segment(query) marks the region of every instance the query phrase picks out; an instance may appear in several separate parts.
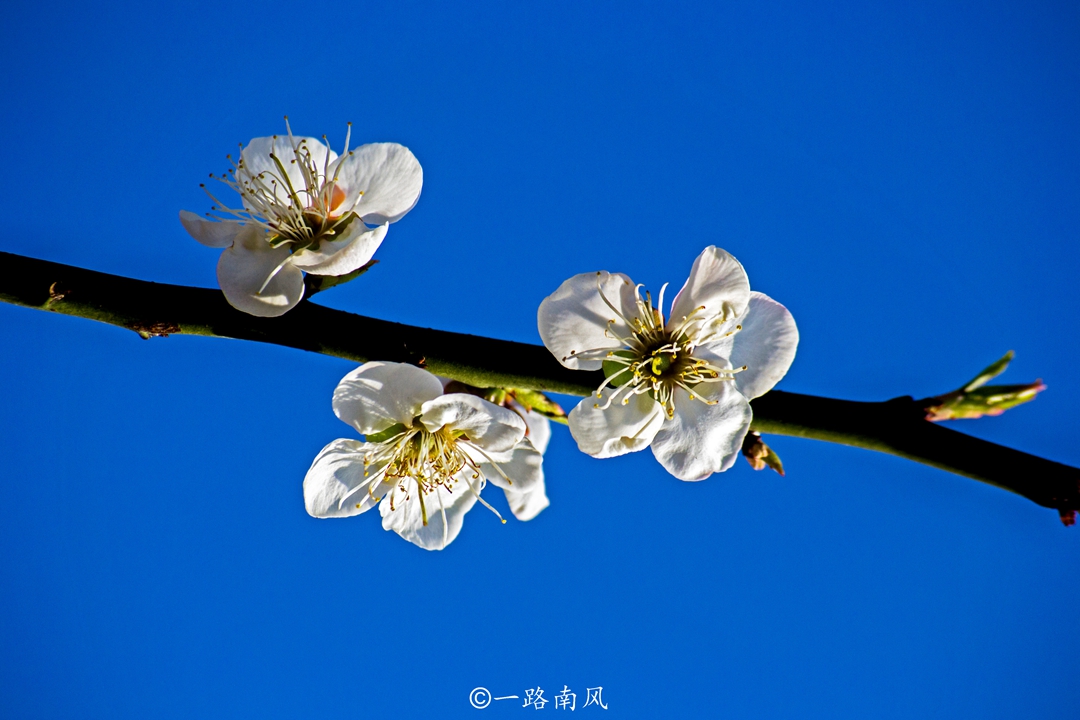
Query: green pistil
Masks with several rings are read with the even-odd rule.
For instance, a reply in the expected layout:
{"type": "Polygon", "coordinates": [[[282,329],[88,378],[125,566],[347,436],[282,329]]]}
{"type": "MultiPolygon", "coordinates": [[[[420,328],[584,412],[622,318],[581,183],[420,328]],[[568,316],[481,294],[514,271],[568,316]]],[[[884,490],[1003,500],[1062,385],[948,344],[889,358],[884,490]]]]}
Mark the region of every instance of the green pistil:
{"type": "Polygon", "coordinates": [[[674,361],[674,355],[669,352],[654,352],[650,363],[650,367],[652,374],[659,377],[663,375],[672,365],[674,361]]]}

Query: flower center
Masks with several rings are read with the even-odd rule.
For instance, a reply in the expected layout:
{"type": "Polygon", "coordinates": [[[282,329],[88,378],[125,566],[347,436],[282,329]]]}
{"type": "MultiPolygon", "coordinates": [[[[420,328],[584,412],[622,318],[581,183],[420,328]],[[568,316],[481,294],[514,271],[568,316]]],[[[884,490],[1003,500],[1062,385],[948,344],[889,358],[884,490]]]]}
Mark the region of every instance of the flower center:
{"type": "MultiPolygon", "coordinates": [[[[407,440],[397,443],[392,456],[383,473],[387,479],[402,481],[406,478],[414,479],[420,494],[434,493],[440,485],[452,493],[457,473],[469,466],[475,479],[480,476],[479,469],[474,462],[459,446],[456,438],[445,428],[431,432],[418,423],[419,428],[414,430],[407,440]]],[[[403,485],[400,489],[407,492],[403,485]]]]}
{"type": "Polygon", "coordinates": [[[374,476],[364,484],[370,494],[384,481],[394,484],[389,499],[391,511],[397,510],[401,502],[409,502],[413,499],[412,490],[416,489],[416,498],[420,505],[423,525],[427,525],[429,513],[425,497],[437,492],[440,486],[453,493],[457,481],[462,480],[481,503],[505,523],[505,519],[478,494],[481,487],[473,487],[473,481],[484,478],[476,460],[463,449],[468,444],[491,463],[499,473],[503,471],[461,432],[453,432],[446,427],[430,432],[417,417],[411,429],[400,423],[380,432],[365,436],[370,448],[363,458],[366,478],[370,466],[381,466],[374,476]]]}
{"type": "MultiPolygon", "coordinates": [[[[602,299],[630,328],[630,335],[626,337],[617,334],[614,328],[616,320],[608,320],[607,334],[623,343],[625,348],[607,352],[602,367],[606,379],[595,393],[599,399],[608,385],[615,388],[602,407],[598,402],[594,407],[606,410],[618,397],[625,406],[635,396],[646,393],[662,405],[668,418],[674,417],[675,390],[682,388],[691,398],[713,406],[717,401],[703,398],[693,390],[700,384],[728,381],[747,367],[729,369],[720,367],[702,358],[695,358],[693,354],[700,338],[711,332],[711,326],[727,319],[726,309],[720,316],[704,316],[704,306],[696,308],[675,327],[668,329],[662,311],[665,283],[655,308],[649,291],[642,299],[639,284],[635,289],[636,314],[628,319],[605,297],[597,275],[597,286],[602,299]]],[[[738,324],[725,338],[742,329],[738,324]]]]}
{"type": "MultiPolygon", "coordinates": [[[[290,244],[293,251],[304,249],[317,250],[321,241],[341,234],[349,223],[359,219],[355,213],[341,210],[348,196],[338,184],[339,163],[330,173],[330,152],[324,152],[321,164],[317,161],[306,139],[295,141],[286,118],[290,150],[282,158],[272,151],[269,155],[275,169],[252,173],[242,159],[234,161],[228,156],[233,165],[226,176],[214,177],[241,194],[245,210],[229,208],[207,191],[216,204],[212,209],[261,226],[268,232],[268,242],[273,247],[290,244]],[[294,182],[297,171],[300,176],[298,183],[294,182]],[[295,169],[291,178],[287,168],[295,169]]],[[[347,155],[352,126],[350,122],[343,155],[347,155]]]]}

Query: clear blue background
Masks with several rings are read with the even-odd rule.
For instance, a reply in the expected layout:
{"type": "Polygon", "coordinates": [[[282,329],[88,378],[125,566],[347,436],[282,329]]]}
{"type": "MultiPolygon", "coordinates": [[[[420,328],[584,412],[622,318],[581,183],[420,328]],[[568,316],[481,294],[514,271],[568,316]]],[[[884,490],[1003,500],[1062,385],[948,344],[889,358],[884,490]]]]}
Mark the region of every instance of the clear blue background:
{"type": "MultiPolygon", "coordinates": [[[[285,113],[299,134],[326,135],[339,147],[350,119],[354,140],[403,142],[421,159],[426,179],[419,205],[391,230],[368,277],[320,296],[319,303],[397,321],[538,343],[534,309],[568,275],[605,268],[649,285],[680,284],[703,246],[717,243],[742,260],[754,286],[788,305],[803,332],[798,356],[781,389],[865,400],[950,391],[1010,348],[1018,358],[1003,381],[1045,380],[1050,387],[1034,404],[959,429],[1061,461],[1080,465],[1077,272],[1080,263],[1080,13],[1075,3],[776,3],[700,4],[614,3],[472,4],[30,3],[8,3],[0,29],[0,126],[5,141],[0,249],[143,279],[213,287],[217,253],[187,237],[176,212],[210,207],[197,185],[250,137],[282,132],[285,113]]],[[[186,336],[146,341],[117,328],[0,304],[0,649],[0,716],[17,718],[366,717],[514,717],[533,712],[500,700],[478,716],[466,699],[476,685],[506,696],[540,685],[549,699],[567,684],[583,704],[585,687],[603,686],[609,716],[761,718],[1063,717],[1075,712],[1080,675],[1080,528],[1064,529],[1054,512],[989,486],[887,456],[804,440],[772,438],[789,474],[754,473],[745,463],[697,485],[667,477],[648,452],[602,462],[583,456],[560,427],[545,460],[551,507],[532,522],[502,524],[478,507],[448,551],[428,554],[381,530],[377,516],[319,522],[304,513],[300,481],[318,449],[352,432],[331,414],[330,394],[350,363],[284,348],[186,336]]]]}

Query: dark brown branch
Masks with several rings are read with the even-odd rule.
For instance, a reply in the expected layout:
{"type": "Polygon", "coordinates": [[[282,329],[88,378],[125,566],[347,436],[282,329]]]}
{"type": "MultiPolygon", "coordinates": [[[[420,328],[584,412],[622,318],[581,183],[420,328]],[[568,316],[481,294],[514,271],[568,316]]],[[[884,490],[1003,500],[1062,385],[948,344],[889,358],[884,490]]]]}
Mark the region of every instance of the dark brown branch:
{"type": "MultiPolygon", "coordinates": [[[[562,367],[544,347],[399,324],[334,310],[305,301],[281,318],[256,318],[232,309],[219,291],[146,282],[0,252],[0,301],[90,319],[134,330],[144,337],[187,334],[243,339],[282,345],[361,362],[375,359],[411,362],[447,377],[480,387],[502,386],[533,389],[584,396],[600,385],[600,373],[572,371],[562,367]]],[[[762,433],[797,436],[850,445],[892,454],[1001,487],[1061,512],[1064,520],[1080,507],[1080,470],[956,432],[923,420],[925,410],[909,397],[880,403],[854,402],[775,391],[753,401],[754,428],[762,433]]]]}

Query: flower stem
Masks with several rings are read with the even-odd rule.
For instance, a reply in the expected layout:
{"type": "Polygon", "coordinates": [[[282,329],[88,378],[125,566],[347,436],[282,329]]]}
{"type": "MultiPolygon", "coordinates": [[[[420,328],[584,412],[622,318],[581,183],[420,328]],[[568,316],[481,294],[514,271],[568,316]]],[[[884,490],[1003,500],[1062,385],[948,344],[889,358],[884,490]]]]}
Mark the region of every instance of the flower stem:
{"type": "MultiPolygon", "coordinates": [[[[562,367],[544,347],[394,323],[335,310],[305,301],[280,318],[257,318],[232,309],[218,290],[153,283],[0,252],[0,301],[94,320],[133,330],[144,338],[178,333],[258,341],[316,352],[360,363],[374,359],[414,363],[445,377],[479,387],[510,387],[585,396],[604,380],[602,372],[573,371],[562,367]]],[[[1080,507],[1080,469],[980,440],[926,421],[924,408],[909,396],[884,402],[853,402],[774,390],[753,402],[754,429],[762,433],[805,437],[888,453],[1004,488],[1059,512],[1067,522],[1080,507]]]]}

